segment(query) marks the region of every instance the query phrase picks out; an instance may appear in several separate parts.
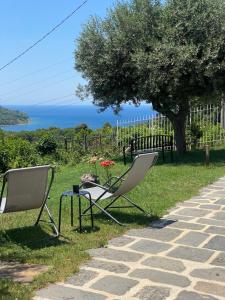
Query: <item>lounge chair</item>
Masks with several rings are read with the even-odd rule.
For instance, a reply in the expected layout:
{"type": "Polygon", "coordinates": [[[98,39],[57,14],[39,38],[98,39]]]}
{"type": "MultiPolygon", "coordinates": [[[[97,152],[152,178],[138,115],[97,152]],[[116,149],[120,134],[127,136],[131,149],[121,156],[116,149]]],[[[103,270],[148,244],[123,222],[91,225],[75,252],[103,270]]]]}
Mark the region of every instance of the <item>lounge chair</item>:
{"type": "Polygon", "coordinates": [[[3,183],[1,192],[0,203],[0,214],[14,212],[24,211],[34,209],[40,209],[39,215],[35,224],[36,226],[41,220],[41,216],[45,207],[51,224],[57,237],[58,235],[58,229],[46,204],[49,194],[54,178],[54,169],[48,165],[44,166],[30,167],[26,168],[14,169],[8,170],[3,176],[3,183]],[[7,186],[6,197],[4,197],[4,191],[7,186]],[[48,180],[50,171],[51,172],[50,181],[48,180]]]}
{"type": "Polygon", "coordinates": [[[132,207],[137,209],[146,214],[147,214],[144,210],[125,195],[138,185],[144,178],[149,169],[154,165],[158,157],[158,153],[154,152],[154,153],[141,154],[136,156],[130,168],[120,177],[112,177],[103,185],[93,183],[94,187],[81,189],[80,191],[84,197],[91,201],[91,205],[80,214],[80,222],[83,215],[84,217],[90,209],[95,206],[101,211],[114,221],[120,225],[124,225],[108,212],[107,210],[111,208],[125,208],[132,207]],[[129,206],[112,206],[120,197],[126,200],[129,204],[129,206]],[[99,203],[110,199],[110,203],[103,208],[99,203]]]}

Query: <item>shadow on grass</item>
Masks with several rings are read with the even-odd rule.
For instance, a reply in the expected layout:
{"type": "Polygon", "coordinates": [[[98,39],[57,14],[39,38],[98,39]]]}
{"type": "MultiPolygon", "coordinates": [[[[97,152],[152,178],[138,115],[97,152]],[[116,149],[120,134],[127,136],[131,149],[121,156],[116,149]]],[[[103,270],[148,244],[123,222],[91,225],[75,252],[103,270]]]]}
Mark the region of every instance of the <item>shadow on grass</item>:
{"type": "MultiPolygon", "coordinates": [[[[159,158],[157,162],[157,165],[185,165],[185,164],[194,166],[195,165],[205,165],[205,151],[206,150],[202,149],[201,150],[197,150],[187,151],[183,156],[179,156],[174,150],[173,156],[174,158],[173,162],[171,162],[170,157],[170,153],[166,153],[165,156],[165,161],[163,161],[161,153],[159,151],[159,158]]],[[[211,149],[210,152],[210,163],[216,165],[224,165],[225,163],[225,149],[211,149]]],[[[127,161],[127,168],[132,162],[132,161],[128,156],[127,161]]],[[[119,162],[123,162],[123,158],[121,157],[115,160],[115,161],[119,162]]]]}
{"type": "MultiPolygon", "coordinates": [[[[111,209],[112,210],[108,210],[112,216],[116,218],[117,220],[125,225],[130,225],[133,223],[140,225],[149,225],[150,223],[151,222],[159,219],[159,217],[155,215],[146,216],[146,215],[139,213],[134,213],[122,211],[115,211],[111,209]]],[[[98,213],[94,215],[94,220],[98,220],[99,221],[104,222],[104,224],[109,224],[109,222],[113,222],[111,223],[116,224],[115,222],[108,217],[102,213],[98,213]]]]}
{"type": "Polygon", "coordinates": [[[67,243],[65,240],[62,241],[50,234],[49,234],[40,227],[42,226],[30,226],[26,227],[22,227],[14,229],[10,229],[3,231],[5,232],[0,233],[0,244],[9,243],[14,243],[22,247],[24,247],[28,248],[32,250],[36,250],[53,246],[58,246],[67,243]]]}

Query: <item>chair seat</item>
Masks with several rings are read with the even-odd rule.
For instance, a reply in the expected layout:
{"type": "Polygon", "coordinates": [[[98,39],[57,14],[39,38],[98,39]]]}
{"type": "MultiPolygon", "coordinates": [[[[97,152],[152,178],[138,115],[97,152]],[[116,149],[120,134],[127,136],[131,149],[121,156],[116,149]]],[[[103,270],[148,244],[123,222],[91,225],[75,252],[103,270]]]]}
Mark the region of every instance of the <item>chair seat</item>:
{"type": "MultiPolygon", "coordinates": [[[[105,190],[103,188],[99,187],[92,187],[90,188],[86,188],[81,190],[81,192],[85,191],[89,193],[90,193],[92,200],[96,200],[102,195],[105,190]]],[[[112,193],[106,192],[101,198],[101,199],[105,199],[111,197],[112,195],[112,193]]]]}
{"type": "Polygon", "coordinates": [[[6,202],[6,197],[3,197],[1,201],[0,209],[0,213],[4,213],[6,202]]]}

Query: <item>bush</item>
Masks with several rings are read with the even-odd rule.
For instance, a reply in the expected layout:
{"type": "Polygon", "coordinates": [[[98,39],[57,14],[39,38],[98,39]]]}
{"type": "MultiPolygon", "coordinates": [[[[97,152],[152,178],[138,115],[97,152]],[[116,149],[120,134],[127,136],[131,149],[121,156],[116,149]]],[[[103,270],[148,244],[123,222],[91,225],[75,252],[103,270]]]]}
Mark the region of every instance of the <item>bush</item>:
{"type": "Polygon", "coordinates": [[[3,143],[0,144],[0,172],[4,172],[11,168],[18,168],[23,167],[34,166],[42,162],[35,148],[32,144],[25,140],[19,139],[6,138],[3,143]]]}
{"type": "Polygon", "coordinates": [[[38,152],[42,155],[52,154],[56,153],[57,147],[57,142],[54,136],[49,134],[47,134],[42,137],[41,137],[37,143],[37,148],[38,152]]]}

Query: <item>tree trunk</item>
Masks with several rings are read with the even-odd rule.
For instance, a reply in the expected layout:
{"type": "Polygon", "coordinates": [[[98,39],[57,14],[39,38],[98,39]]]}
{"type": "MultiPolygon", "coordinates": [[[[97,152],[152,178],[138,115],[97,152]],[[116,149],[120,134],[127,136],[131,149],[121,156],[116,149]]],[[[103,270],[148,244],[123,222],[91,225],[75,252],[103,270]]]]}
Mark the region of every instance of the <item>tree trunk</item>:
{"type": "Polygon", "coordinates": [[[188,101],[184,101],[182,106],[181,104],[177,113],[175,113],[170,109],[164,107],[159,103],[155,102],[152,102],[153,106],[154,109],[164,115],[169,119],[173,126],[175,139],[176,147],[177,151],[179,155],[183,155],[186,151],[186,136],[185,131],[186,123],[186,119],[188,115],[189,111],[189,105],[188,101]]]}
{"type": "Polygon", "coordinates": [[[183,117],[176,117],[171,120],[172,123],[174,128],[175,139],[177,151],[179,155],[183,155],[186,151],[186,144],[185,127],[186,117],[182,116],[183,117]]]}

